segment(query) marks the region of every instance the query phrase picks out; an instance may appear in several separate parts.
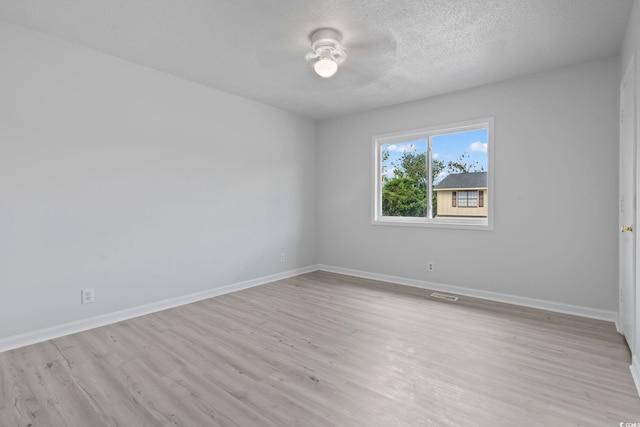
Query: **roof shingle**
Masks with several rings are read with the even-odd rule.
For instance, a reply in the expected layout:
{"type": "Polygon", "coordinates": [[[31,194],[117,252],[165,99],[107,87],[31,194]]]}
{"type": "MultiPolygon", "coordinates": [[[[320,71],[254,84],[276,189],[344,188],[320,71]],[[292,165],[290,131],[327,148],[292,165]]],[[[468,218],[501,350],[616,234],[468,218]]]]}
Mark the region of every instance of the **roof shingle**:
{"type": "Polygon", "coordinates": [[[462,173],[450,174],[434,187],[436,190],[441,189],[471,188],[487,188],[487,172],[470,172],[468,173],[462,173]]]}

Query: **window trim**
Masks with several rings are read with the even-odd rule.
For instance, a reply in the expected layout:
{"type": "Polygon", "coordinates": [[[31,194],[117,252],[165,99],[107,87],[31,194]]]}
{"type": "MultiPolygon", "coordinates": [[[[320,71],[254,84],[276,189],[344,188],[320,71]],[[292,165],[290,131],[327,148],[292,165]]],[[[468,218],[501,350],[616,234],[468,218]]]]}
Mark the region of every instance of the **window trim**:
{"type": "MultiPolygon", "coordinates": [[[[494,223],[493,219],[495,202],[494,175],[493,167],[494,163],[494,117],[487,117],[478,119],[433,126],[423,128],[372,135],[372,179],[371,224],[376,225],[404,226],[419,227],[464,229],[483,230],[489,231],[493,229],[494,223]],[[487,186],[485,193],[491,194],[488,201],[484,193],[483,203],[487,208],[487,218],[460,218],[450,217],[434,218],[394,217],[382,216],[382,182],[380,178],[382,171],[381,153],[380,146],[389,144],[405,142],[410,140],[427,139],[427,176],[431,177],[431,154],[430,137],[439,135],[487,128],[487,186]]],[[[431,214],[431,203],[432,185],[430,181],[427,197],[428,216],[431,214]]]]}

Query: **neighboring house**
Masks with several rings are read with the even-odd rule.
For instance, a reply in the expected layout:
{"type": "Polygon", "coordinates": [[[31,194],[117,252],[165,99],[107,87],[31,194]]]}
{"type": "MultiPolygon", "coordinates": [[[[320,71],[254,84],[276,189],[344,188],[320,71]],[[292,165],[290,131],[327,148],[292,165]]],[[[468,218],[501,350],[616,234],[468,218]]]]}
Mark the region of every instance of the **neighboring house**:
{"type": "Polygon", "coordinates": [[[437,194],[437,217],[465,216],[478,217],[487,217],[488,194],[487,189],[487,172],[472,172],[470,173],[464,173],[450,174],[434,187],[434,190],[437,194]]]}

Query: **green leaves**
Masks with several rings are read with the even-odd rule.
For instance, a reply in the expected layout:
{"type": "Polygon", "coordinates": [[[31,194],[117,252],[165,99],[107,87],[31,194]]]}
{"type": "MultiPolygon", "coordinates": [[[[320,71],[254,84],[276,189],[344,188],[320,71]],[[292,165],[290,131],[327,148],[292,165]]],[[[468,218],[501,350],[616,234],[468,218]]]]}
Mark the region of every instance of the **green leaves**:
{"type": "Polygon", "coordinates": [[[422,217],[426,217],[426,212],[427,206],[426,201],[427,187],[426,164],[426,153],[404,152],[398,161],[393,163],[394,171],[394,177],[386,182],[382,190],[382,212],[384,216],[422,217]]]}
{"type": "Polygon", "coordinates": [[[421,187],[413,178],[397,176],[387,181],[382,190],[382,208],[384,216],[422,217],[426,217],[426,187],[421,187]]]}
{"type": "Polygon", "coordinates": [[[399,164],[394,164],[396,177],[401,178],[406,177],[412,180],[421,188],[426,190],[427,186],[426,165],[426,153],[415,154],[414,152],[405,152],[400,159],[399,164]]]}

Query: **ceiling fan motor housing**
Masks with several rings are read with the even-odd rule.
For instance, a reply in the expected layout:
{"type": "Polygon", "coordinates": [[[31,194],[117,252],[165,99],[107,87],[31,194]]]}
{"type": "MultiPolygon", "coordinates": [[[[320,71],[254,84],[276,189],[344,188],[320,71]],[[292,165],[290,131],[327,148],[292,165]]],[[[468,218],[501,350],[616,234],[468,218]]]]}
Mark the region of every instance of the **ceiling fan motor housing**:
{"type": "Polygon", "coordinates": [[[314,31],[310,36],[312,50],[316,54],[313,56],[317,59],[330,58],[338,64],[341,64],[347,57],[346,52],[340,43],[342,35],[339,31],[329,28],[322,28],[314,31]]]}

